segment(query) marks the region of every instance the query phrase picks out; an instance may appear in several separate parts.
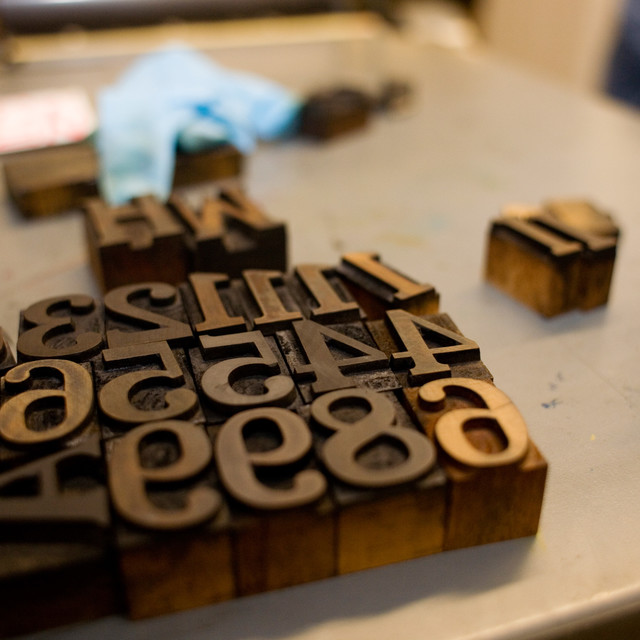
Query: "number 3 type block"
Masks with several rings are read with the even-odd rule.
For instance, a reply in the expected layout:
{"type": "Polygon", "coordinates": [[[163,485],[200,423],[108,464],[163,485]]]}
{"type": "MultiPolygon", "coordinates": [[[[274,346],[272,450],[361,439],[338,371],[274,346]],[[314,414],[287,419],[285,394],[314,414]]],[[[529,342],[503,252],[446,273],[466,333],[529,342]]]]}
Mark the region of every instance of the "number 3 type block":
{"type": "Polygon", "coordinates": [[[573,309],[588,310],[607,303],[616,254],[618,231],[609,218],[586,203],[556,201],[541,207],[507,207],[502,216],[492,222],[489,234],[485,274],[487,280],[503,291],[544,316],[551,317],[573,309]]]}

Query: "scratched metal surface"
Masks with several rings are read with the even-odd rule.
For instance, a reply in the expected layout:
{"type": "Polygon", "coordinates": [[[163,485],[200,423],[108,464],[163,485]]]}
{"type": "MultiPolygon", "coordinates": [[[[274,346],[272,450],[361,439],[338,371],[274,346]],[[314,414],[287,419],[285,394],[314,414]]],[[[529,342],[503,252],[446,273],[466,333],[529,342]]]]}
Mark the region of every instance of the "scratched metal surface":
{"type": "MultiPolygon", "coordinates": [[[[157,638],[293,639],[302,640],[401,638],[410,639],[544,638],[598,623],[610,623],[640,610],[640,563],[638,489],[640,482],[640,343],[637,338],[640,282],[640,193],[636,169],[640,145],[640,118],[607,101],[578,95],[514,69],[482,51],[454,52],[428,48],[401,47],[387,60],[379,42],[356,53],[342,43],[330,51],[305,49],[296,57],[277,49],[256,58],[237,50],[224,59],[304,88],[311,79],[305,72],[305,54],[312,79],[340,80],[333,61],[345,56],[369,79],[380,72],[380,60],[416,83],[415,105],[405,114],[377,117],[367,130],[325,145],[296,142],[261,147],[250,160],[245,185],[271,216],[289,222],[291,262],[336,262],[344,250],[375,250],[400,270],[436,285],[441,294],[441,308],[476,342],[499,387],[514,400],[551,467],[538,537],[436,555],[396,565],[136,623],[115,616],[74,628],[49,631],[36,637],[61,640],[157,638]],[[544,320],[483,283],[481,276],[487,223],[507,201],[535,202],[563,196],[585,197],[614,213],[623,231],[610,301],[606,308],[544,320]]],[[[25,223],[5,201],[0,226],[0,324],[15,340],[19,310],[42,297],[74,291],[97,294],[87,265],[80,214],[25,223]]],[[[0,77],[1,90],[47,84],[47,75],[27,68],[0,77]]],[[[85,65],[54,77],[86,82],[92,90],[115,75],[119,61],[92,76],[85,65]]]]}

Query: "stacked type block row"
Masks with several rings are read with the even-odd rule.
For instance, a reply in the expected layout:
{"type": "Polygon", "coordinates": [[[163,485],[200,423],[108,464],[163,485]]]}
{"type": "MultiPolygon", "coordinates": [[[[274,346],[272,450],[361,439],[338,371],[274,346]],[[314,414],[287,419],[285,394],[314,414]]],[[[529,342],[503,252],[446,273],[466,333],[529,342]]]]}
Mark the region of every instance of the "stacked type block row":
{"type": "Polygon", "coordinates": [[[176,284],[185,281],[189,273],[196,271],[221,272],[237,278],[244,269],[262,269],[287,270],[287,237],[284,223],[272,221],[257,204],[250,200],[239,188],[227,187],[220,190],[218,196],[205,199],[200,206],[195,207],[174,194],[165,205],[151,196],[134,199],[130,204],[110,208],[103,200],[95,199],[86,202],[86,231],[91,265],[98,281],[104,291],[127,284],[150,280],[156,280],[176,284]]]}
{"type": "Polygon", "coordinates": [[[542,206],[507,206],[502,215],[491,223],[488,241],[485,276],[488,281],[509,295],[547,318],[575,309],[589,310],[605,304],[608,300],[617,249],[619,230],[610,217],[585,201],[552,201],[542,206]]]}
{"type": "MultiPolygon", "coordinates": [[[[42,217],[80,208],[86,198],[98,197],[99,160],[92,144],[84,143],[25,152],[6,158],[3,163],[8,192],[23,215],[30,217],[42,217]]],[[[243,155],[231,145],[222,145],[211,149],[194,154],[178,153],[176,157],[173,186],[180,187],[238,176],[242,171],[243,155]]]]}
{"type": "Polygon", "coordinates": [[[423,556],[447,550],[535,534],[538,525],[547,468],[514,404],[494,385],[476,343],[461,334],[451,319],[438,311],[439,296],[431,285],[415,282],[366,253],[346,254],[336,268],[306,263],[287,274],[273,270],[246,270],[239,279],[216,273],[193,273],[179,288],[165,283],[141,283],[112,289],[100,301],[78,294],[38,302],[22,312],[17,347],[18,365],[3,364],[0,415],[0,594],[5,605],[4,635],[119,612],[123,606],[132,618],[151,616],[423,556]]]}

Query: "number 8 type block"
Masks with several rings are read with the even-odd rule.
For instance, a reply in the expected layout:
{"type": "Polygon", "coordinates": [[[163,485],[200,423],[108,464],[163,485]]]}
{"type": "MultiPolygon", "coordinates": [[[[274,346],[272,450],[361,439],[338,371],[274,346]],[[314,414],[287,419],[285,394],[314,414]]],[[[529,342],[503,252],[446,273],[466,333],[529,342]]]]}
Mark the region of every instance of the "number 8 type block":
{"type": "MultiPolygon", "coordinates": [[[[103,303],[84,296],[61,296],[36,303],[24,311],[17,346],[19,364],[5,372],[0,389],[0,521],[0,594],[17,594],[53,575],[43,548],[70,554],[57,571],[59,594],[75,589],[62,578],[86,558],[93,569],[90,594],[113,587],[110,601],[102,594],[103,607],[90,607],[86,600],[76,619],[109,613],[122,600],[132,618],[146,617],[415,558],[446,550],[534,534],[538,526],[547,465],[529,438],[522,418],[508,398],[494,386],[476,343],[463,335],[447,314],[437,313],[438,294],[431,285],[417,283],[368,254],[349,254],[338,267],[300,264],[292,273],[251,269],[234,279],[220,273],[196,273],[180,286],[154,282],[123,286],[106,293],[103,303]],[[16,572],[17,550],[33,560],[25,573],[16,572]],[[89,532],[91,554],[83,557],[78,548],[89,532]]],[[[33,610],[48,612],[47,595],[34,588],[33,610]]],[[[24,616],[13,618],[13,634],[29,630],[24,616]]]]}

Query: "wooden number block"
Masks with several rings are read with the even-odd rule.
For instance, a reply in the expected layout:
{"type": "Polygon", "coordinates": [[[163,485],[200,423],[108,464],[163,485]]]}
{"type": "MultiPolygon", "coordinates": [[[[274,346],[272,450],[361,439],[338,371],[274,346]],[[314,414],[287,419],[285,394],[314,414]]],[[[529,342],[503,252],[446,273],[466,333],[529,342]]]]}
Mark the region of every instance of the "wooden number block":
{"type": "Polygon", "coordinates": [[[5,333],[0,326],[0,376],[2,375],[16,364],[15,359],[5,333]]]}
{"type": "Polygon", "coordinates": [[[306,100],[301,113],[300,133],[305,136],[324,140],[336,137],[364,127],[368,122],[372,107],[372,101],[367,95],[360,91],[346,88],[328,90],[312,94],[306,100]]]}
{"type": "Polygon", "coordinates": [[[246,308],[252,327],[260,330],[264,333],[272,333],[278,330],[290,327],[293,322],[303,319],[303,314],[293,293],[287,285],[284,275],[281,271],[273,270],[244,270],[243,275],[243,283],[237,282],[236,284],[242,293],[246,308]]]}
{"type": "Polygon", "coordinates": [[[231,543],[227,525],[228,513],[212,467],[212,444],[203,426],[177,420],[166,420],[138,426],[122,437],[106,443],[111,497],[116,517],[116,543],[118,560],[125,599],[130,618],[142,618],[182,610],[232,598],[236,594],[232,563],[231,543]]]}
{"type": "Polygon", "coordinates": [[[617,239],[615,235],[602,235],[570,225],[565,220],[574,218],[562,215],[563,208],[551,207],[551,214],[533,207],[525,208],[507,208],[503,216],[493,221],[489,233],[485,272],[486,279],[498,288],[544,316],[551,317],[576,308],[586,310],[605,304],[608,298],[616,253],[617,239]]]}
{"type": "Polygon", "coordinates": [[[581,200],[550,200],[543,205],[544,212],[561,222],[577,230],[595,235],[619,238],[620,231],[611,215],[597,208],[588,202],[581,200]]]}
{"type": "Polygon", "coordinates": [[[273,336],[265,336],[259,331],[217,336],[200,336],[200,346],[189,350],[190,362],[197,386],[200,390],[207,423],[220,423],[229,416],[240,411],[261,406],[296,407],[300,402],[299,396],[273,336]]]}
{"type": "Polygon", "coordinates": [[[262,210],[239,189],[227,188],[220,191],[219,197],[205,200],[200,210],[196,210],[175,195],[170,201],[171,208],[188,231],[187,240],[192,255],[191,269],[195,271],[204,271],[225,273],[233,277],[239,277],[244,269],[260,268],[278,270],[285,270],[287,263],[287,249],[286,228],[283,223],[270,220],[262,210]]]}
{"type": "Polygon", "coordinates": [[[246,595],[329,577],[336,574],[334,521],[330,503],[326,495],[327,481],[312,457],[312,437],[308,426],[298,414],[279,407],[259,407],[236,414],[215,431],[215,455],[218,472],[229,499],[236,579],[238,595],[246,595]]]}
{"type": "Polygon", "coordinates": [[[293,274],[286,277],[286,283],[296,299],[305,318],[324,324],[358,321],[364,314],[338,275],[336,270],[328,265],[308,264],[302,264],[295,267],[293,274]]]}
{"type": "Polygon", "coordinates": [[[378,346],[390,359],[391,365],[403,388],[419,386],[433,379],[449,377],[467,377],[491,381],[492,377],[489,371],[480,360],[480,354],[478,346],[475,342],[465,337],[447,314],[436,314],[425,316],[416,316],[405,311],[397,309],[388,311],[385,320],[377,320],[366,323],[378,346]]]}
{"type": "Polygon", "coordinates": [[[194,341],[193,333],[186,314],[178,288],[166,283],[158,282],[147,282],[119,287],[108,292],[104,298],[106,314],[106,333],[108,346],[113,347],[165,341],[172,345],[191,345],[194,341]]]}
{"type": "Polygon", "coordinates": [[[20,362],[49,358],[67,359],[82,362],[97,356],[105,345],[104,309],[102,304],[89,296],[77,294],[50,298],[33,304],[21,313],[19,335],[17,345],[18,358],[20,362]]]}
{"type": "Polygon", "coordinates": [[[184,306],[195,334],[218,335],[246,331],[248,323],[246,319],[248,315],[243,302],[243,298],[237,287],[232,286],[232,282],[226,274],[218,273],[198,273],[189,274],[188,283],[184,283],[180,288],[184,306]]]}
{"type": "MultiPolygon", "coordinates": [[[[10,195],[25,216],[46,216],[82,207],[85,199],[98,197],[98,158],[93,146],[86,143],[25,152],[4,160],[6,182],[10,195]]],[[[242,172],[243,156],[232,145],[222,145],[213,149],[191,154],[177,152],[176,159],[173,186],[178,187],[235,177],[242,172]]]]}
{"type": "Polygon", "coordinates": [[[358,388],[335,391],[318,397],[310,407],[311,422],[317,434],[318,455],[331,478],[332,493],[336,505],[337,549],[337,572],[345,573],[414,558],[441,551],[443,547],[445,515],[445,486],[443,472],[437,468],[435,449],[429,439],[417,430],[392,393],[376,393],[366,389],[358,388]]]}
{"type": "Polygon", "coordinates": [[[507,396],[489,382],[464,378],[452,378],[430,381],[419,390],[417,417],[427,434],[438,445],[438,457],[448,479],[447,514],[444,549],[453,549],[533,535],[537,532],[547,472],[547,463],[529,437],[523,418],[507,396]]]}
{"type": "Polygon", "coordinates": [[[342,256],[341,264],[337,268],[355,299],[366,313],[369,320],[381,319],[387,309],[398,308],[420,315],[438,313],[439,295],[431,284],[420,284],[382,263],[375,253],[351,253],[342,256]]]}
{"type": "Polygon", "coordinates": [[[90,365],[52,359],[23,363],[9,370],[1,380],[2,402],[0,409],[0,470],[11,468],[35,458],[62,449],[74,448],[89,438],[99,434],[94,405],[94,391],[90,365]]]}
{"type": "Polygon", "coordinates": [[[112,348],[102,351],[102,357],[94,362],[94,372],[103,438],[110,438],[127,432],[135,426],[151,421],[182,419],[197,423],[205,422],[184,351],[180,349],[171,349],[165,341],[112,348]]]}
{"type": "Polygon", "coordinates": [[[21,212],[26,216],[45,216],[80,207],[84,199],[98,196],[97,181],[98,168],[97,157],[91,144],[79,144],[26,152],[4,161],[5,173],[8,191],[21,212]]]}
{"type": "Polygon", "coordinates": [[[302,320],[293,323],[290,330],[278,331],[275,336],[305,404],[309,403],[320,394],[340,389],[362,386],[378,391],[388,391],[398,389],[399,385],[395,376],[390,370],[388,356],[378,349],[363,323],[359,322],[345,323],[333,325],[322,325],[310,320],[302,320]]]}
{"type": "Polygon", "coordinates": [[[174,188],[208,182],[214,182],[240,175],[243,169],[244,157],[233,145],[224,144],[204,151],[192,153],[177,153],[176,158],[173,184],[174,188]]]}
{"type": "Polygon", "coordinates": [[[0,475],[0,597],[3,607],[0,637],[8,637],[96,618],[120,612],[116,575],[108,548],[109,508],[99,438],[95,435],[76,447],[67,449],[0,475]]]}
{"type": "Polygon", "coordinates": [[[184,242],[182,226],[175,220],[169,210],[152,197],[141,197],[129,204],[117,207],[110,207],[100,200],[94,199],[87,201],[85,223],[91,263],[95,276],[104,291],[127,284],[144,281],[156,280],[177,284],[185,280],[187,272],[187,250],[184,242]]]}

